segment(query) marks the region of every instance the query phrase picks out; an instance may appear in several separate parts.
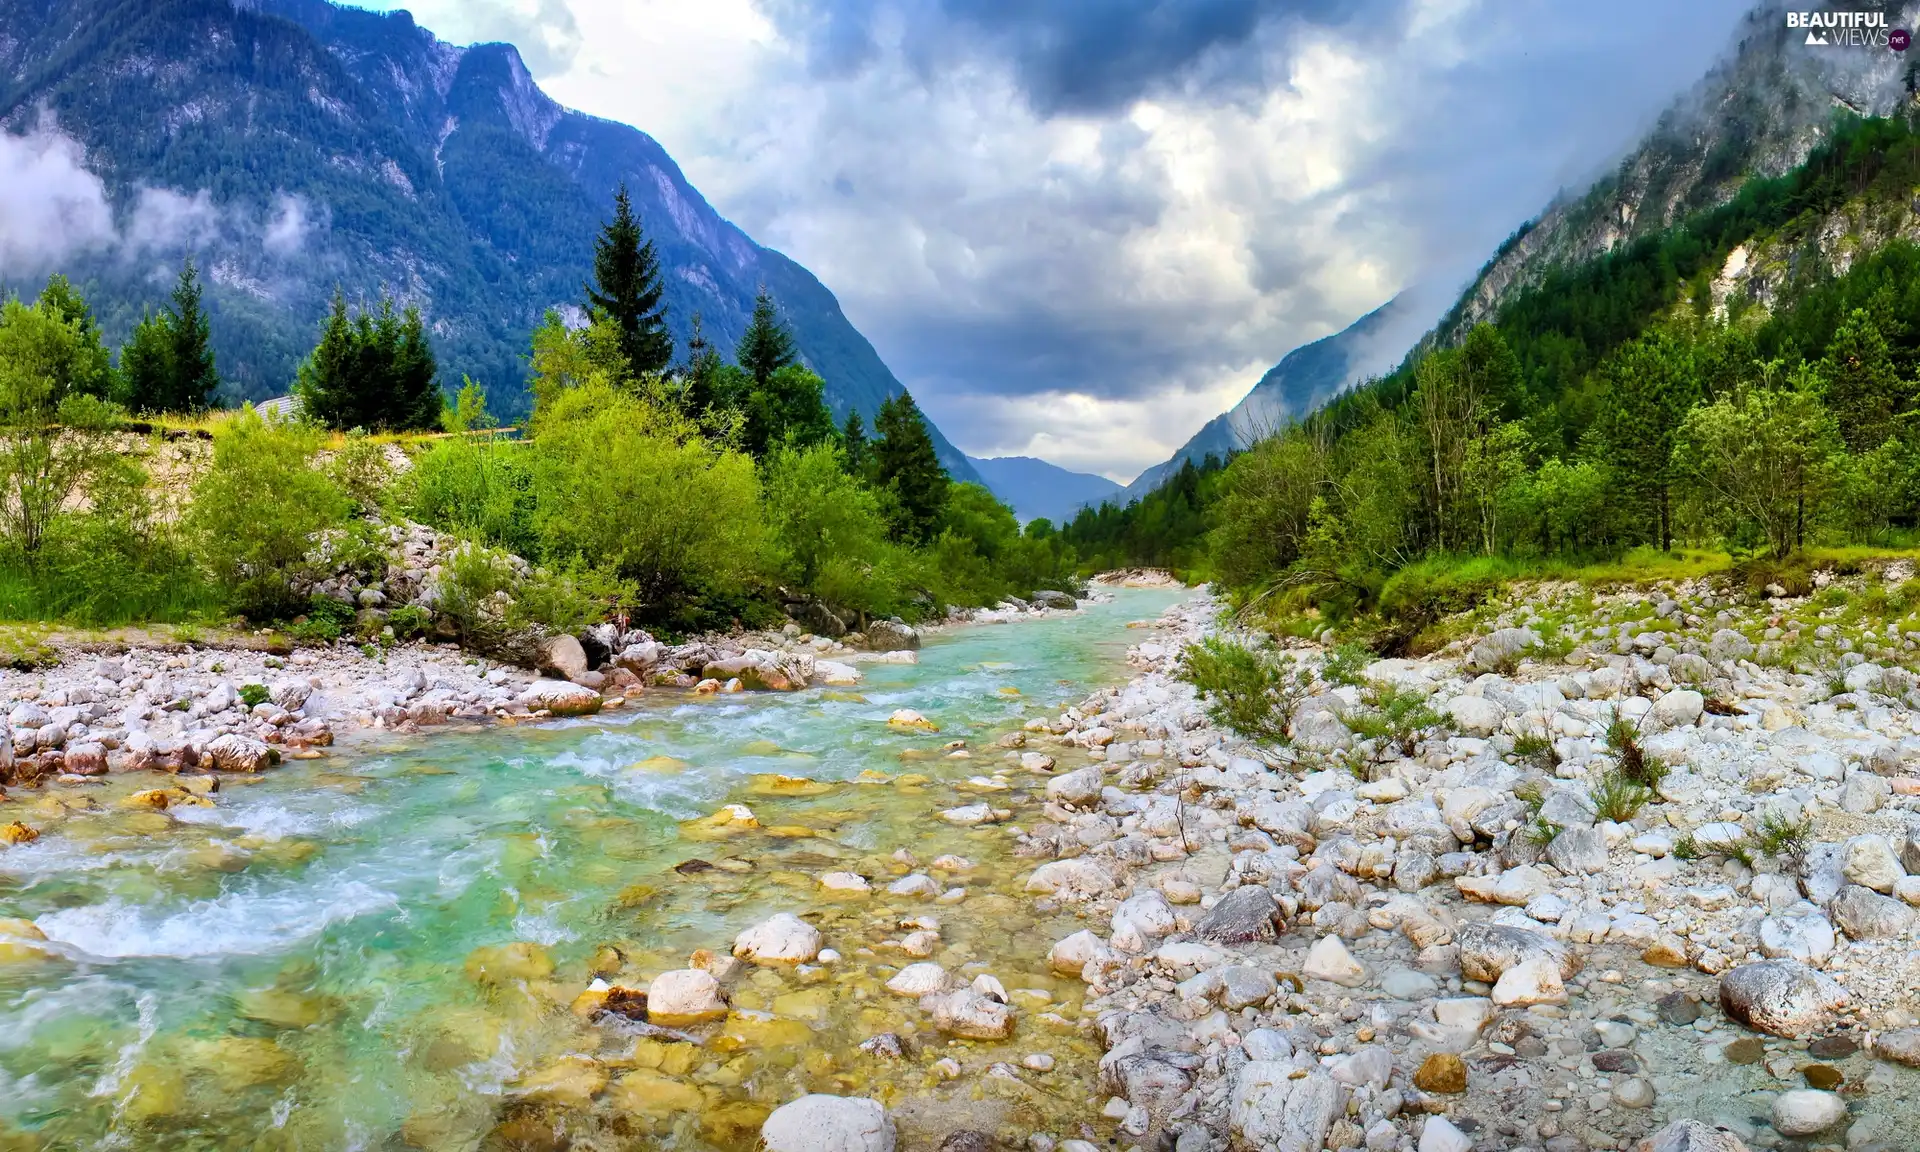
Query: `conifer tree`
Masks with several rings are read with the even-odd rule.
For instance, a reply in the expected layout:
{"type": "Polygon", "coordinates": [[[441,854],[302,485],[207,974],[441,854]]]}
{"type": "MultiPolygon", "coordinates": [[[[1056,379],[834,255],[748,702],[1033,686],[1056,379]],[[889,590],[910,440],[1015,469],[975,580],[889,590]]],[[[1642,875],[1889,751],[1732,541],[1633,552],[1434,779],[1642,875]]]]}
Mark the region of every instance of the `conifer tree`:
{"type": "Polygon", "coordinates": [[[308,418],[336,429],[423,429],[437,426],[443,405],[435,378],[438,368],[417,307],[396,314],[391,298],[384,298],[377,315],[363,311],[351,317],[343,294],[337,291],[318,344],[300,369],[295,391],[308,418]]]}
{"type": "Polygon", "coordinates": [[[60,392],[90,395],[99,399],[112,398],[118,389],[112,358],[106,347],[99,327],[86,300],[64,275],[53,274],[36,303],[72,326],[75,334],[75,353],[67,368],[71,377],[60,385],[60,392]]]}
{"type": "Polygon", "coordinates": [[[185,263],[166,310],[145,316],[122,351],[123,392],[128,407],[137,412],[196,412],[207,407],[219,385],[210,332],[210,322],[205,311],[197,270],[190,257],[185,263]]]}
{"type": "Polygon", "coordinates": [[[916,543],[928,542],[937,534],[951,483],[939,461],[925,423],[911,395],[905,392],[884,402],[874,419],[877,438],[873,443],[874,475],[877,485],[893,494],[893,532],[897,538],[916,543]]]}
{"type": "Polygon", "coordinates": [[[791,332],[779,317],[772,297],[763,286],[757,296],[751,321],[736,350],[736,362],[752,376],[757,384],[765,386],[776,372],[796,362],[797,356],[791,332]]]}
{"type": "Polygon", "coordinates": [[[871,448],[864,423],[858,409],[850,411],[841,431],[843,456],[848,473],[856,477],[863,476],[867,471],[871,457],[871,448]]]}
{"type": "Polygon", "coordinates": [[[1676,478],[1674,455],[1675,435],[1701,393],[1691,342],[1676,333],[1662,329],[1624,346],[1602,367],[1601,374],[1612,392],[1605,434],[1614,467],[1623,487],[1639,503],[1661,551],[1671,551],[1673,535],[1672,489],[1676,478]]]}
{"type": "Polygon", "coordinates": [[[1901,429],[1901,418],[1913,409],[1915,400],[1913,383],[1901,379],[1892,359],[1888,341],[1869,311],[1856,307],[1836,331],[1820,368],[1826,383],[1826,405],[1838,422],[1848,450],[1857,455],[1878,448],[1901,429]]]}
{"type": "Polygon", "coordinates": [[[640,221],[633,211],[625,183],[616,191],[614,219],[606,224],[596,242],[594,265],[595,283],[587,287],[589,313],[597,311],[609,317],[621,331],[621,347],[634,376],[663,373],[673,359],[673,340],[665,325],[660,269],[653,244],[644,237],[640,221]]]}

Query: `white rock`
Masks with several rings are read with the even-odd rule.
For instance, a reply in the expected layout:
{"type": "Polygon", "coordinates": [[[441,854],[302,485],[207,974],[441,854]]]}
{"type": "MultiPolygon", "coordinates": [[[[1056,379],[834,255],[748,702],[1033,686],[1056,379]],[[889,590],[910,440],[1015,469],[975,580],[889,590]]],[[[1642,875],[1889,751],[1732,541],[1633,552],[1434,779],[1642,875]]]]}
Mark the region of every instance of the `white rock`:
{"type": "Polygon", "coordinates": [[[800,1098],[773,1111],[764,1122],[759,1133],[765,1152],[893,1152],[897,1143],[894,1126],[885,1109],[875,1100],[817,1094],[800,1098]]]}
{"type": "Polygon", "coordinates": [[[1291,1062],[1256,1060],[1244,1064],[1235,1076],[1228,1121],[1236,1149],[1263,1152],[1321,1152],[1340,1099],[1340,1087],[1326,1073],[1316,1072],[1295,1080],[1291,1062]]]}
{"type": "Polygon", "coordinates": [[[1330,935],[1320,939],[1309,950],[1302,967],[1302,974],[1309,978],[1322,980],[1348,987],[1357,987],[1366,982],[1367,974],[1366,968],[1352,956],[1339,937],[1330,935]]]}
{"type": "Polygon", "coordinates": [[[855,873],[847,872],[829,872],[820,877],[820,886],[828,891],[846,894],[866,894],[871,892],[871,884],[863,877],[855,873]]]}
{"type": "Polygon", "coordinates": [[[1418,1147],[1418,1152],[1471,1152],[1474,1142],[1443,1116],[1436,1115],[1427,1117],[1418,1147]]]}
{"type": "Polygon", "coordinates": [[[1088,961],[1109,959],[1113,954],[1109,947],[1090,930],[1082,930],[1056,943],[1050,951],[1048,958],[1049,966],[1056,974],[1079,977],[1088,961]]]}
{"type": "Polygon", "coordinates": [[[886,983],[887,990],[897,995],[915,998],[947,991],[955,985],[954,979],[941,965],[931,962],[923,962],[908,965],[886,983]]]}
{"type": "Polygon", "coordinates": [[[1704,707],[1704,698],[1700,692],[1690,689],[1681,688],[1666,693],[1654,702],[1651,715],[1661,728],[1671,728],[1691,726],[1701,717],[1704,707]]]}
{"type": "Polygon", "coordinates": [[[1494,1004],[1504,1007],[1528,1006],[1538,1004],[1561,1004],[1566,1002],[1567,995],[1558,965],[1549,959],[1535,958],[1516,965],[1502,974],[1492,989],[1491,998],[1494,1004]]]}
{"type": "Polygon", "coordinates": [[[732,948],[735,956],[760,965],[779,965],[805,963],[816,958],[822,945],[822,937],[817,929],[792,914],[780,913],[738,935],[732,948]]]}
{"type": "Polygon", "coordinates": [[[1891,893],[1896,882],[1907,874],[1885,836],[1868,834],[1852,837],[1843,844],[1841,850],[1841,872],[1850,881],[1883,894],[1891,893]]]}
{"type": "Polygon", "coordinates": [[[649,985],[647,1003],[648,1018],[673,1026],[726,1016],[727,1008],[718,980],[709,972],[697,968],[665,972],[655,977],[649,985]]]}
{"type": "Polygon", "coordinates": [[[1847,1104],[1835,1093],[1812,1089],[1795,1089],[1782,1093],[1774,1099],[1771,1111],[1771,1124],[1781,1135],[1800,1136],[1813,1135],[1834,1127],[1847,1116],[1847,1104]]]}
{"type": "Polygon", "coordinates": [[[1446,709],[1457,729],[1464,733],[1476,735],[1490,735],[1499,730],[1505,714],[1497,703],[1480,697],[1461,695],[1448,700],[1446,709]]]}

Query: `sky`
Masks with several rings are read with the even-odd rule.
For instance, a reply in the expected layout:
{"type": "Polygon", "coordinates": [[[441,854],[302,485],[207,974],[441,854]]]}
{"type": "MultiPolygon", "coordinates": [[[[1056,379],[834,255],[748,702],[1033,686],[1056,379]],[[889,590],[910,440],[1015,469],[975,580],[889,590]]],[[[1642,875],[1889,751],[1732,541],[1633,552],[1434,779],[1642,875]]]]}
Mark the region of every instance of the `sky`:
{"type": "Polygon", "coordinates": [[[1504,238],[1566,188],[1582,188],[1615,161],[1727,49],[1747,0],[1622,0],[1574,5],[1560,0],[410,0],[370,6],[407,9],[446,40],[515,42],[545,91],[571,108],[638,126],[659,140],[721,214],[814,271],[946,434],[972,456],[1031,455],[1122,481],[1168,456],[1294,347],[1338,330],[1399,293],[1411,303],[1403,347],[1442,311],[1504,238]]]}

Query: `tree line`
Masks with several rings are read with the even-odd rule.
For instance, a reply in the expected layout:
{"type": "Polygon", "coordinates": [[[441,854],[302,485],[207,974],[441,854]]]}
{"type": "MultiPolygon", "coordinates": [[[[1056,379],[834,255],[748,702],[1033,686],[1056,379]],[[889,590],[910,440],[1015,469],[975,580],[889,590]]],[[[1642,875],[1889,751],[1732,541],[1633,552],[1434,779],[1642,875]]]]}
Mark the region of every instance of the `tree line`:
{"type": "Polygon", "coordinates": [[[532,414],[516,435],[495,428],[480,388],[469,381],[450,399],[440,389],[431,333],[417,310],[387,300],[356,310],[338,295],[293,388],[298,412],[266,419],[250,410],[213,419],[213,460],[184,501],[152,484],[142,465],[153,452],[127,442],[129,413],[203,411],[218,393],[197,269],[188,261],[169,307],[145,320],[114,363],[77,291],[56,276],[35,301],[6,300],[0,321],[0,616],[97,622],[242,614],[252,621],[302,620],[334,610],[306,599],[319,573],[314,553],[374,555],[377,524],[405,515],[462,537],[478,559],[462,569],[469,607],[503,594],[531,621],[566,624],[617,610],[673,630],[771,620],[798,600],[815,600],[853,625],[880,615],[929,616],[949,604],[981,604],[1073,579],[1075,554],[1045,523],[1022,530],[1012,512],[977,485],[954,483],[940,465],[927,424],[910,394],[888,398],[868,426],[857,411],[836,422],[774,299],[762,290],[746,332],[728,358],[699,334],[678,362],[661,303],[659,264],[622,188],[600,236],[578,318],[548,313],[529,342],[532,414]],[[517,554],[553,577],[530,588],[503,581],[517,554]],[[366,433],[430,428],[459,435],[381,443],[366,433]]]}
{"type": "Polygon", "coordinates": [[[1338,615],[1393,607],[1437,570],[1470,557],[1585,559],[1698,544],[1776,567],[1813,543],[1899,543],[1920,527],[1920,248],[1896,239],[1836,270],[1819,260],[1818,232],[1840,205],[1902,197],[1920,175],[1920,142],[1909,120],[1849,120],[1799,170],[1777,179],[1752,181],[1732,202],[1584,264],[1556,269],[1452,344],[1415,353],[1402,367],[1264,439],[1214,473],[1197,469],[1132,507],[1083,511],[1064,533],[1083,554],[1137,562],[1171,554],[1240,592],[1338,615]],[[1758,241],[1794,254],[1794,269],[1776,274],[1767,308],[1745,286],[1714,282],[1733,247],[1758,241]],[[1140,530],[1158,517],[1171,535],[1140,530]]]}

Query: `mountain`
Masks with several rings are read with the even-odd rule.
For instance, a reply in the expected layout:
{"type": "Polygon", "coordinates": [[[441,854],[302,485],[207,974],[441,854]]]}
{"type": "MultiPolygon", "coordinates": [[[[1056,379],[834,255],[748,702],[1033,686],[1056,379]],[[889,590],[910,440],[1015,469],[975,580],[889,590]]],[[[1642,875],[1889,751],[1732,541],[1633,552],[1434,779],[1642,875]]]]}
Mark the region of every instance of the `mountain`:
{"type": "MultiPolygon", "coordinates": [[[[1616,168],[1579,195],[1564,195],[1508,239],[1422,344],[1453,343],[1526,289],[1539,285],[1553,269],[1577,265],[1668,228],[1690,213],[1727,203],[1752,177],[1776,177],[1799,167],[1828,135],[1837,114],[1888,116],[1913,99],[1916,71],[1907,54],[1877,47],[1808,47],[1804,33],[1787,28],[1779,5],[1763,2],[1741,20],[1732,52],[1674,104],[1616,168]]],[[[1892,27],[1912,26],[1896,12],[1892,27]]]]}
{"type": "Polygon", "coordinates": [[[1022,522],[1045,517],[1057,526],[1066,522],[1083,506],[1118,497],[1122,486],[1102,476],[1073,472],[1043,460],[1029,457],[968,458],[995,496],[1012,507],[1022,522]]]}
{"type": "MultiPolygon", "coordinates": [[[[724,352],[742,335],[761,284],[777,297],[805,362],[823,377],[836,418],[855,408],[868,417],[902,387],[826,288],[798,263],[755,242],[706,203],[659,144],[640,130],[564,109],[539,90],[513,46],[445,44],[405,12],[374,13],[313,0],[0,0],[0,125],[10,133],[0,144],[35,152],[27,171],[75,206],[69,218],[90,224],[38,267],[0,267],[5,287],[25,289],[49,271],[65,270],[88,291],[111,337],[122,338],[189,251],[207,268],[220,362],[235,399],[261,399],[286,390],[336,286],[362,302],[388,288],[427,317],[448,384],[466,374],[485,386],[497,411],[524,412],[527,335],[548,309],[576,306],[589,273],[593,238],[624,181],[664,268],[670,325],[684,350],[697,314],[708,339],[724,352]],[[58,171],[68,136],[84,150],[84,159],[58,171]]],[[[979,480],[964,457],[934,429],[942,461],[959,480],[979,480]]]]}
{"type": "Polygon", "coordinates": [[[1405,348],[1382,345],[1392,334],[1396,322],[1405,318],[1397,297],[1371,312],[1342,331],[1292,350],[1229,411],[1212,419],[1166,462],[1145,470],[1123,490],[1127,502],[1153,491],[1189,459],[1198,463],[1210,454],[1224,458],[1292,420],[1303,417],[1343,389],[1372,372],[1391,366],[1405,348]]]}

